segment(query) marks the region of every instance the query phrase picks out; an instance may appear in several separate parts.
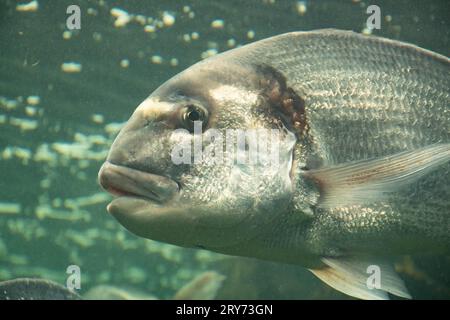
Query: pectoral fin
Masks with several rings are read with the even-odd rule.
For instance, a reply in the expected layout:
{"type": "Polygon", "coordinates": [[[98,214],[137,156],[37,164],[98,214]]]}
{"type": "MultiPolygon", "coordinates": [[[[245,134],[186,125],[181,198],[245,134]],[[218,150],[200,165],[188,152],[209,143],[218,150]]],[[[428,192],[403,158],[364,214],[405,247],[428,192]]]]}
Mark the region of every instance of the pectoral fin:
{"type": "Polygon", "coordinates": [[[403,282],[397,275],[391,265],[385,262],[376,261],[378,262],[370,261],[365,259],[359,260],[355,258],[334,259],[330,258],[323,258],[322,260],[326,267],[319,269],[310,270],[320,279],[335,289],[349,295],[360,299],[371,300],[380,300],[389,299],[387,292],[401,297],[410,299],[411,297],[403,282]]]}
{"type": "Polygon", "coordinates": [[[403,152],[389,156],[373,159],[347,163],[330,167],[325,167],[320,169],[305,171],[303,175],[316,183],[320,191],[321,195],[318,206],[324,208],[330,208],[339,206],[373,202],[381,199],[390,193],[397,190],[402,187],[415,181],[434,170],[440,166],[450,161],[450,144],[436,144],[416,150],[403,152]]]}

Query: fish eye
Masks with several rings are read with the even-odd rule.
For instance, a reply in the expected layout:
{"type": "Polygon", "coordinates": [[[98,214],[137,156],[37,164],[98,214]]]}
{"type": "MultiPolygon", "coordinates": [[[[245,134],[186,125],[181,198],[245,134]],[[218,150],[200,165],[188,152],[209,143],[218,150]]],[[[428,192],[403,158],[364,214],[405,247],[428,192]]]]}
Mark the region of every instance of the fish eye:
{"type": "Polygon", "coordinates": [[[195,105],[191,104],[182,108],[181,113],[181,118],[183,126],[192,131],[194,128],[194,122],[197,121],[201,121],[202,123],[202,127],[204,128],[206,124],[208,113],[208,111],[203,107],[199,105],[195,105]]]}

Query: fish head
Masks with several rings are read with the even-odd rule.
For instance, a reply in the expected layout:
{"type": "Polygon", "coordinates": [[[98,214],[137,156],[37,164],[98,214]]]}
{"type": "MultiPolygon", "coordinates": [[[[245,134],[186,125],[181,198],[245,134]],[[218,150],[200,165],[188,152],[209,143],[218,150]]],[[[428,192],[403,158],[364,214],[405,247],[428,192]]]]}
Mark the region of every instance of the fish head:
{"type": "Polygon", "coordinates": [[[292,154],[296,138],[273,109],[273,97],[279,90],[276,78],[264,67],[250,65],[225,59],[210,59],[196,64],[163,84],[138,106],[113,143],[106,161],[99,172],[99,181],[103,188],[117,196],[106,208],[126,229],[142,237],[186,247],[198,247],[220,252],[235,247],[268,231],[281,213],[289,206],[292,190],[291,174],[292,154]]]}

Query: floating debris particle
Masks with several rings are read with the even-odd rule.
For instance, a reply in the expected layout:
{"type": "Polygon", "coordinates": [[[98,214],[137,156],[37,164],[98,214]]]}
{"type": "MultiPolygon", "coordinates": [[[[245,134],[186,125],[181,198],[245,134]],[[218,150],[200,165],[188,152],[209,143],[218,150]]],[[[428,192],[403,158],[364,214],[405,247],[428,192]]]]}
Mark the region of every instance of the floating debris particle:
{"type": "Polygon", "coordinates": [[[236,43],[235,39],[231,38],[232,39],[228,39],[227,42],[227,46],[231,48],[235,46],[236,44],[236,43]]]}
{"type": "Polygon", "coordinates": [[[110,10],[110,14],[117,19],[114,22],[114,26],[118,28],[124,27],[125,26],[130,22],[131,18],[131,16],[125,10],[115,7],[110,10]]]}
{"type": "Polygon", "coordinates": [[[189,13],[191,10],[190,6],[185,5],[184,7],[183,5],[183,10],[182,8],[183,13],[189,13]]]}
{"type": "Polygon", "coordinates": [[[47,178],[40,181],[40,187],[44,189],[49,189],[51,185],[51,180],[47,178]]]}
{"type": "Polygon", "coordinates": [[[79,160],[78,163],[78,167],[82,169],[85,169],[89,167],[90,163],[89,161],[85,160],[79,160]]]}
{"type": "Polygon", "coordinates": [[[14,147],[13,149],[13,153],[15,157],[22,160],[22,162],[26,164],[31,157],[32,154],[30,150],[25,148],[19,147],[14,147]]]}
{"type": "Polygon", "coordinates": [[[215,56],[218,52],[218,50],[213,48],[214,49],[209,49],[202,53],[201,56],[202,59],[205,59],[209,57],[215,56]]]}
{"type": "Polygon", "coordinates": [[[65,62],[61,65],[61,69],[63,72],[70,73],[77,73],[81,72],[82,68],[82,66],[80,63],[72,62],[65,62]]]}
{"type": "Polygon", "coordinates": [[[50,206],[45,204],[43,205],[38,205],[35,210],[35,215],[39,220],[48,219],[67,221],[80,221],[89,222],[91,218],[89,212],[82,210],[73,211],[65,210],[55,210],[50,206]]]}
{"type": "Polygon", "coordinates": [[[212,28],[217,29],[223,29],[224,25],[224,21],[220,19],[215,19],[217,20],[212,21],[211,26],[212,28]]]}
{"type": "Polygon", "coordinates": [[[32,106],[27,106],[26,105],[25,110],[26,115],[31,116],[35,116],[37,113],[37,108],[32,106]]]}
{"type": "Polygon", "coordinates": [[[27,100],[26,100],[29,105],[36,105],[40,103],[40,97],[38,96],[31,96],[27,97],[27,100]]]}
{"type": "Polygon", "coordinates": [[[127,268],[127,271],[125,276],[127,280],[134,284],[142,283],[146,280],[147,276],[147,273],[142,268],[136,267],[129,267],[131,268],[127,268]]]}
{"type": "Polygon", "coordinates": [[[163,58],[161,56],[157,55],[153,55],[151,58],[151,62],[155,64],[162,64],[163,62],[163,58]]]}
{"type": "Polygon", "coordinates": [[[122,128],[125,124],[125,122],[122,122],[118,123],[110,123],[105,126],[105,132],[110,135],[114,135],[118,133],[122,128]]]}
{"type": "Polygon", "coordinates": [[[255,35],[255,32],[253,30],[249,30],[247,33],[247,38],[250,39],[254,39],[255,35]]]}
{"type": "Polygon", "coordinates": [[[11,159],[13,155],[12,148],[8,146],[9,147],[6,147],[3,151],[1,155],[2,157],[2,159],[6,160],[11,159]]]}
{"type": "Polygon", "coordinates": [[[29,159],[31,158],[31,151],[28,149],[20,147],[15,146],[13,147],[9,146],[5,148],[1,154],[1,157],[5,160],[11,159],[13,156],[19,159],[21,159],[24,164],[27,164],[29,159]]]}
{"type": "Polygon", "coordinates": [[[184,34],[183,37],[183,41],[186,42],[190,42],[191,40],[191,36],[188,34],[184,34]]]}
{"type": "Polygon", "coordinates": [[[85,236],[85,234],[83,233],[71,230],[66,231],[66,237],[76,244],[77,245],[82,248],[86,248],[91,247],[94,243],[94,239],[85,236]]]}
{"type": "Polygon", "coordinates": [[[62,204],[62,200],[60,198],[56,198],[52,200],[52,206],[58,208],[59,206],[60,208],[62,204]]]}
{"type": "Polygon", "coordinates": [[[296,5],[297,13],[302,16],[307,12],[307,5],[305,1],[298,1],[296,5]]]}
{"type": "Polygon", "coordinates": [[[21,211],[21,205],[17,203],[5,202],[0,202],[0,215],[12,215],[19,214],[21,211]]]}
{"type": "Polygon", "coordinates": [[[38,222],[34,220],[22,219],[7,219],[7,226],[10,232],[21,237],[26,240],[29,241],[34,238],[40,238],[46,235],[46,230],[41,227],[38,222]]]}
{"type": "Polygon", "coordinates": [[[0,124],[5,124],[7,119],[5,115],[0,115],[0,124]]]}
{"type": "Polygon", "coordinates": [[[105,137],[101,135],[89,135],[88,137],[87,135],[88,142],[94,145],[107,145],[107,146],[112,142],[105,137]]]}
{"type": "Polygon", "coordinates": [[[194,40],[198,40],[199,38],[199,33],[197,32],[192,32],[191,35],[191,39],[194,40]]]}
{"type": "Polygon", "coordinates": [[[91,120],[95,123],[102,124],[104,121],[104,116],[100,114],[94,114],[91,116],[91,120]]]}
{"type": "Polygon", "coordinates": [[[88,16],[89,15],[96,16],[98,13],[99,12],[95,9],[90,7],[90,8],[87,9],[88,16]]]}
{"type": "Polygon", "coordinates": [[[362,34],[367,35],[371,35],[372,33],[372,29],[365,27],[361,32],[362,34]]]}
{"type": "Polygon", "coordinates": [[[148,33],[152,33],[156,31],[156,27],[153,25],[146,25],[145,24],[144,31],[148,33]]]}
{"type": "Polygon", "coordinates": [[[71,209],[77,210],[81,207],[90,206],[107,202],[111,200],[111,196],[105,193],[98,193],[90,196],[80,197],[72,199],[68,199],[64,200],[64,207],[71,209]]]}
{"type": "Polygon", "coordinates": [[[214,41],[208,41],[207,45],[208,49],[218,49],[219,47],[218,43],[214,41]]]}
{"type": "Polygon", "coordinates": [[[57,158],[54,152],[51,151],[48,144],[41,144],[37,149],[34,155],[33,160],[37,162],[45,162],[51,164],[56,164],[57,158]]]}
{"type": "Polygon", "coordinates": [[[28,3],[20,4],[18,4],[16,5],[16,9],[17,11],[26,12],[34,12],[38,10],[39,6],[39,4],[37,0],[35,0],[28,3]]]}
{"type": "Polygon", "coordinates": [[[192,11],[188,13],[188,17],[191,19],[193,19],[195,17],[195,13],[192,11]]]}
{"type": "Polygon", "coordinates": [[[57,142],[52,144],[52,149],[59,153],[59,154],[67,156],[71,158],[79,159],[83,159],[83,155],[88,151],[89,145],[82,143],[67,143],[57,142]]]}
{"type": "Polygon", "coordinates": [[[113,17],[118,18],[121,16],[126,15],[130,15],[125,10],[115,7],[110,10],[110,13],[113,17]]]}
{"type": "Polygon", "coordinates": [[[178,66],[178,59],[174,58],[173,57],[170,61],[170,65],[174,67],[178,66]]]}
{"type": "Polygon", "coordinates": [[[19,104],[17,100],[8,99],[4,97],[0,97],[0,107],[5,108],[3,109],[10,110],[15,109],[18,105],[19,104]]]}
{"type": "Polygon", "coordinates": [[[166,11],[163,14],[162,20],[165,26],[168,27],[172,26],[175,22],[175,16],[166,11]]]}
{"type": "Polygon", "coordinates": [[[21,131],[25,131],[34,130],[38,127],[38,124],[37,120],[33,120],[22,118],[11,117],[10,120],[10,124],[14,126],[19,127],[21,131]]]}
{"type": "Polygon", "coordinates": [[[95,31],[92,35],[94,40],[97,42],[100,42],[102,39],[102,35],[100,33],[96,32],[95,31]]]}
{"type": "Polygon", "coordinates": [[[122,59],[120,62],[120,66],[123,68],[128,68],[130,63],[128,59],[122,59]]]}
{"type": "Polygon", "coordinates": [[[178,251],[176,248],[167,246],[162,246],[159,252],[160,254],[165,260],[178,263],[181,263],[181,257],[178,253],[178,251]]]}
{"type": "Polygon", "coordinates": [[[387,22],[391,22],[392,20],[392,16],[390,15],[386,15],[385,18],[386,23],[387,22]]]}
{"type": "Polygon", "coordinates": [[[62,37],[63,35],[63,39],[68,40],[72,37],[72,32],[67,30],[65,32],[64,30],[62,37]]]}
{"type": "Polygon", "coordinates": [[[141,25],[145,25],[147,21],[147,18],[145,16],[141,15],[136,15],[134,19],[137,23],[141,25]]]}
{"type": "Polygon", "coordinates": [[[82,142],[70,143],[60,142],[52,143],[51,148],[62,156],[66,158],[80,160],[84,159],[89,160],[99,161],[104,159],[108,155],[108,150],[104,149],[97,151],[90,150],[91,145],[92,147],[92,142],[88,141],[86,142],[82,142]]]}

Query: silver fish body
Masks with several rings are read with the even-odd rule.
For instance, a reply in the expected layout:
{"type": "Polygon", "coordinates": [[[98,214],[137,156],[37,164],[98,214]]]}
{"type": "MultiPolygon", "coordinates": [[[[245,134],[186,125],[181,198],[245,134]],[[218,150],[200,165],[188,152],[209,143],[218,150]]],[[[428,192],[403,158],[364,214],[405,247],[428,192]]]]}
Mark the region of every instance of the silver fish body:
{"type": "MultiPolygon", "coordinates": [[[[284,34],[229,51],[196,64],[165,83],[140,105],[117,138],[98,177],[104,188],[120,196],[109,205],[108,211],[130,230],[140,236],[188,247],[200,247],[219,252],[304,265],[330,285],[348,294],[362,298],[386,298],[386,291],[404,297],[409,296],[402,283],[384,261],[385,256],[408,253],[449,250],[450,244],[450,110],[450,64],[448,58],[405,43],[338,30],[321,30],[284,34]],[[213,128],[218,130],[263,128],[280,130],[280,164],[274,169],[230,164],[210,165],[208,159],[188,165],[176,165],[171,161],[170,150],[179,135],[191,142],[197,135],[190,133],[192,116],[204,120],[203,137],[213,128]],[[365,270],[374,260],[389,276],[380,290],[369,291],[365,285],[365,270]],[[188,129],[174,138],[173,132],[180,128],[188,129]],[[125,187],[121,189],[124,181],[117,172],[127,176],[125,187]],[[144,172],[141,179],[132,179],[140,171],[144,172]],[[153,193],[147,190],[158,184],[153,193]],[[152,179],[154,174],[165,178],[152,179]]],[[[203,149],[214,142],[202,142],[203,149]]]]}
{"type": "MultiPolygon", "coordinates": [[[[395,41],[331,30],[315,32],[288,34],[263,41],[248,52],[235,52],[236,58],[245,63],[257,62],[271,66],[285,76],[287,84],[304,100],[307,132],[301,139],[306,141],[303,146],[297,149],[294,158],[302,166],[312,160],[312,166],[330,166],[343,163],[387,156],[407,150],[412,150],[438,143],[450,143],[450,59],[422,49],[395,41]]],[[[315,239],[320,232],[320,238],[329,241],[325,248],[340,242],[343,251],[361,250],[365,252],[377,248],[383,252],[388,251],[387,244],[395,252],[395,243],[409,241],[400,245],[400,252],[411,243],[412,250],[432,238],[432,250],[443,244],[450,245],[450,165],[446,164],[418,183],[396,194],[389,201],[369,206],[344,206],[316,214],[317,221],[310,236],[315,239]]],[[[302,188],[303,180],[298,179],[298,188],[302,188]]]]}

